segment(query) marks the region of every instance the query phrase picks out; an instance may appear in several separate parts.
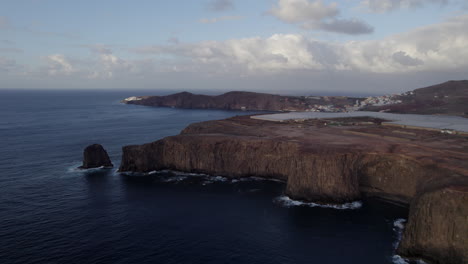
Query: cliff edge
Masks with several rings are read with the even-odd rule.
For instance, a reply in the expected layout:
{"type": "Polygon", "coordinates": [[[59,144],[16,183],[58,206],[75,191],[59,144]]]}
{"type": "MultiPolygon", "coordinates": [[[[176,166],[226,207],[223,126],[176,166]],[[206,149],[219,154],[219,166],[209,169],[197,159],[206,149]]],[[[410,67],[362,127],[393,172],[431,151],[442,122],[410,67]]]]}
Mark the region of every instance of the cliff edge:
{"type": "Polygon", "coordinates": [[[428,236],[422,232],[420,220],[443,231],[448,227],[462,234],[467,227],[466,217],[452,222],[443,219],[461,216],[455,211],[467,204],[462,192],[453,193],[451,205],[446,206],[444,197],[440,198],[439,205],[434,206],[433,198],[426,200],[424,194],[448,186],[468,186],[468,139],[460,135],[449,135],[438,132],[381,126],[381,120],[369,118],[350,118],[327,120],[300,120],[284,122],[275,122],[253,119],[246,115],[223,120],[203,122],[190,125],[177,136],[168,137],[148,144],[124,147],[120,172],[148,172],[166,169],[223,176],[233,178],[256,176],[286,181],[285,192],[290,198],[318,203],[344,203],[354,201],[363,196],[374,196],[393,202],[411,206],[410,219],[400,251],[404,256],[419,257],[439,263],[461,263],[452,256],[464,256],[468,243],[457,242],[457,247],[450,246],[453,240],[440,240],[436,246],[417,244],[428,239],[438,239],[442,231],[434,231],[428,236]],[[438,254],[447,246],[455,252],[450,255],[438,254]],[[432,218],[428,216],[441,213],[442,217],[432,218]]]}

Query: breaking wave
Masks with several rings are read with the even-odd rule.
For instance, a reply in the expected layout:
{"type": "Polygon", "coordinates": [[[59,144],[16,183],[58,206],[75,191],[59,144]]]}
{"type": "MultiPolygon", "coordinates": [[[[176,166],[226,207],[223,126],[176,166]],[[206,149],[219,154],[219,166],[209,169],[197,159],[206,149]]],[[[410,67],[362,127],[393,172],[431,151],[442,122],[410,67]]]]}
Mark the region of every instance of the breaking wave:
{"type": "MultiPolygon", "coordinates": [[[[403,232],[405,228],[406,219],[397,219],[396,221],[395,219],[393,226],[393,230],[395,233],[397,238],[393,244],[394,250],[395,251],[396,251],[400,243],[402,238],[403,232]]],[[[400,256],[395,254],[394,256],[393,254],[392,260],[394,264],[409,264],[413,263],[418,264],[428,264],[422,260],[411,261],[400,256]]]]}
{"type": "Polygon", "coordinates": [[[320,204],[309,202],[305,202],[294,200],[290,198],[287,196],[283,195],[274,199],[275,202],[280,204],[286,207],[301,206],[315,207],[328,208],[342,210],[351,210],[358,209],[362,207],[362,202],[358,201],[342,204],[320,204]]]}

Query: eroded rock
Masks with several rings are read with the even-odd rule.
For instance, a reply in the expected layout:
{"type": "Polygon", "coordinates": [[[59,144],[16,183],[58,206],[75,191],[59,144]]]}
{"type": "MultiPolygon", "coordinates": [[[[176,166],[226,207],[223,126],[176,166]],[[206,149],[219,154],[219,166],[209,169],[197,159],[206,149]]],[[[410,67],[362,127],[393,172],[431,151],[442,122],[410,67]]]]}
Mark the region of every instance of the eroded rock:
{"type": "Polygon", "coordinates": [[[106,168],[110,168],[114,167],[105,149],[99,144],[95,144],[88,146],[84,149],[83,158],[83,165],[78,168],[84,169],[97,168],[103,167],[106,168]]]}

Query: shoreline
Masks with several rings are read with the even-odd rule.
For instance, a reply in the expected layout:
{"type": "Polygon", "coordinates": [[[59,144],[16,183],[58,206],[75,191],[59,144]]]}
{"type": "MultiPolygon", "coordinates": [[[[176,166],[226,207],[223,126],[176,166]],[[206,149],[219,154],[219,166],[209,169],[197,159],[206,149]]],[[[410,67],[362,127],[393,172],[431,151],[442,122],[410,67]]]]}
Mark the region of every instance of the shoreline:
{"type": "MultiPolygon", "coordinates": [[[[191,124],[178,135],[166,138],[145,145],[124,147],[120,171],[148,172],[167,169],[191,173],[199,173],[222,176],[231,179],[252,175],[268,178],[278,179],[286,182],[285,193],[290,199],[321,204],[341,204],[355,201],[364,196],[375,197],[399,204],[410,205],[409,228],[405,230],[402,245],[399,250],[405,258],[419,257],[432,260],[436,263],[461,263],[448,250],[445,255],[430,248],[425,249],[417,238],[423,236],[415,223],[428,221],[425,214],[411,217],[418,209],[414,204],[419,202],[422,197],[430,197],[439,190],[456,187],[464,189],[468,184],[468,164],[463,161],[468,159],[468,142],[461,135],[443,134],[438,131],[431,131],[383,126],[374,120],[359,122],[340,120],[340,126],[324,126],[320,120],[308,120],[277,122],[254,119],[249,116],[240,116],[228,119],[191,124]]],[[[465,228],[466,223],[460,221],[449,207],[456,206],[463,212],[468,209],[468,203],[464,204],[465,194],[452,195],[459,192],[448,192],[452,202],[450,206],[430,207],[426,211],[437,210],[441,217],[433,226],[459,230],[465,228]]],[[[455,241],[439,238],[444,234],[436,231],[430,239],[438,242],[432,248],[444,248],[455,241]]],[[[453,238],[460,244],[462,238],[453,238]]],[[[457,254],[463,254],[463,245],[457,254]]]]}

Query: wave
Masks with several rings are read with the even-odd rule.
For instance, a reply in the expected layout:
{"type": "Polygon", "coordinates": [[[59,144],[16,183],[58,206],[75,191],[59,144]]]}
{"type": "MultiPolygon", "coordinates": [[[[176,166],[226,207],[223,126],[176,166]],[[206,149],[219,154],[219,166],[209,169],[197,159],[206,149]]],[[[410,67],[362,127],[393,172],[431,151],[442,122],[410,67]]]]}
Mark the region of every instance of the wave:
{"type": "Polygon", "coordinates": [[[275,202],[280,204],[286,207],[301,206],[315,207],[328,208],[342,210],[351,210],[358,209],[362,207],[362,203],[361,201],[357,201],[349,203],[341,204],[319,204],[311,202],[305,202],[294,200],[290,198],[287,196],[283,195],[278,197],[274,199],[275,202]]]}
{"type": "Polygon", "coordinates": [[[85,169],[79,167],[83,164],[81,162],[79,163],[77,162],[72,164],[74,165],[67,167],[67,173],[76,173],[91,172],[95,172],[103,170],[108,170],[113,168],[107,167],[101,166],[101,167],[85,169]]]}
{"type": "Polygon", "coordinates": [[[130,176],[141,176],[164,175],[174,175],[172,176],[168,176],[166,182],[175,182],[187,180],[191,177],[195,177],[206,178],[205,184],[209,184],[215,182],[226,182],[230,181],[232,183],[244,182],[259,181],[270,181],[284,183],[283,180],[268,178],[254,176],[238,178],[231,178],[223,176],[216,175],[212,175],[201,173],[192,173],[173,170],[158,170],[156,171],[152,171],[144,173],[138,172],[116,172],[118,173],[130,176]]]}
{"type": "MultiPolygon", "coordinates": [[[[393,225],[393,229],[395,233],[397,238],[393,244],[394,250],[395,251],[396,251],[401,241],[406,222],[408,220],[404,219],[400,218],[400,219],[395,220],[393,225]]],[[[418,264],[428,264],[422,260],[420,260],[412,261],[402,257],[402,256],[396,254],[392,256],[392,260],[394,264],[409,264],[413,263],[418,264]]]]}

